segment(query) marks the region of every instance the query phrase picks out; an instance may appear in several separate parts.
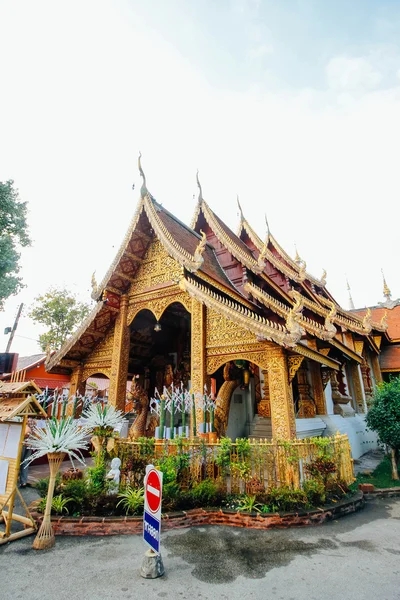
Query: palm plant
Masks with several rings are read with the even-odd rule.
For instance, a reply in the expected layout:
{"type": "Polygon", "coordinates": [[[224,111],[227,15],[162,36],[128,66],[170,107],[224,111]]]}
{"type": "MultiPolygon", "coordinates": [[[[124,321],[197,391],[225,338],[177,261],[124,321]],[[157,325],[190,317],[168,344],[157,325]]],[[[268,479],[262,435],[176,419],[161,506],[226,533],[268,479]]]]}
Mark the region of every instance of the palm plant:
{"type": "Polygon", "coordinates": [[[51,547],[55,544],[54,532],[51,523],[51,511],[53,499],[55,480],[61,464],[65,456],[68,455],[70,459],[75,458],[84,465],[84,461],[81,450],[88,448],[88,432],[86,428],[81,428],[75,420],[71,416],[58,421],[54,417],[46,422],[43,429],[35,427],[27,440],[27,446],[33,450],[32,454],[27,461],[28,464],[36,458],[47,455],[49,463],[50,474],[45,513],[41,526],[33,544],[33,548],[38,549],[46,549],[51,547]]]}

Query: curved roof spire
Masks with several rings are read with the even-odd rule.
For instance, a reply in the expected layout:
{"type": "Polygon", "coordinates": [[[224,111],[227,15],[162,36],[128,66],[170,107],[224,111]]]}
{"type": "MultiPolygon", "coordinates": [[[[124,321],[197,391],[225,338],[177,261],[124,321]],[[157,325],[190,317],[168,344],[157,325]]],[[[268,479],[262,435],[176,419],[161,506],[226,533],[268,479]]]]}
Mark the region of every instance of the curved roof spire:
{"type": "Polygon", "coordinates": [[[349,293],[349,306],[350,310],[354,310],[355,308],[355,306],[352,297],[351,293],[351,289],[347,278],[346,277],[347,289],[349,293]]]}
{"type": "Polygon", "coordinates": [[[268,221],[267,215],[265,212],[265,220],[267,231],[267,236],[271,235],[270,234],[270,229],[268,221]]]}
{"type": "Polygon", "coordinates": [[[141,178],[142,177],[141,196],[143,198],[149,193],[146,184],[146,179],[141,163],[141,152],[139,152],[138,161],[138,167],[141,178]]]}
{"type": "Polygon", "coordinates": [[[244,215],[243,212],[239,199],[239,195],[237,195],[237,202],[240,214],[241,221],[245,220],[244,219],[244,215]]]}
{"type": "Polygon", "coordinates": [[[391,301],[391,292],[386,282],[385,277],[383,270],[384,269],[381,269],[383,280],[383,294],[387,302],[391,301]]]}
{"type": "Polygon", "coordinates": [[[196,179],[199,190],[199,192],[198,201],[201,202],[204,200],[202,192],[202,188],[199,179],[199,170],[197,169],[196,175],[196,179]]]}

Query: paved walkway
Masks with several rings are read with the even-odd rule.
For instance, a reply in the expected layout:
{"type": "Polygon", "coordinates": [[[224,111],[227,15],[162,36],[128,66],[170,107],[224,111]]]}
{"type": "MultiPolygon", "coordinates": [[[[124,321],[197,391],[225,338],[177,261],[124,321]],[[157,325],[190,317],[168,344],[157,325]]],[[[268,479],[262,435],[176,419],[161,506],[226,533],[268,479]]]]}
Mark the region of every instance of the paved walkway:
{"type": "MultiPolygon", "coordinates": [[[[28,483],[33,485],[40,479],[49,477],[49,469],[48,462],[41,464],[30,464],[28,472],[28,483]]],[[[63,461],[60,470],[62,473],[72,467],[71,461],[67,459],[63,461]]],[[[93,459],[90,457],[85,457],[85,462],[87,467],[93,465],[93,459]]],[[[81,463],[75,460],[74,461],[74,466],[80,469],[84,469],[81,463]]]]}
{"type": "Polygon", "coordinates": [[[375,449],[368,452],[363,455],[358,459],[354,460],[354,472],[356,476],[360,473],[372,473],[384,458],[384,454],[383,450],[379,449],[375,449]]]}
{"type": "Polygon", "coordinates": [[[207,527],[170,531],[162,534],[161,539],[165,576],[156,580],[145,580],[140,577],[139,570],[145,548],[141,536],[89,537],[57,537],[55,547],[49,551],[33,551],[32,537],[18,540],[0,548],[0,569],[6,576],[1,578],[1,600],[87,600],[109,599],[119,600],[144,598],[148,600],[242,600],[247,597],[256,600],[364,600],[369,597],[384,600],[398,600],[400,575],[400,499],[371,499],[364,510],[319,527],[283,530],[258,531],[225,527],[207,527]]]}

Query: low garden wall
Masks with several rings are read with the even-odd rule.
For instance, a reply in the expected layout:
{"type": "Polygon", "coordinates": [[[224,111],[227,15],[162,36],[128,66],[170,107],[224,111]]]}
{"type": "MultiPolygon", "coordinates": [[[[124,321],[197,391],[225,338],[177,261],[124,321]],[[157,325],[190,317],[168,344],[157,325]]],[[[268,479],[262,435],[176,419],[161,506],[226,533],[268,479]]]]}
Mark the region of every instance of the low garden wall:
{"type": "MultiPolygon", "coordinates": [[[[321,524],[328,520],[336,519],[359,510],[363,508],[365,503],[363,492],[358,492],[351,497],[326,507],[319,509],[295,513],[273,514],[246,513],[225,509],[196,509],[174,512],[165,514],[162,519],[162,531],[180,528],[211,525],[219,525],[263,530],[280,528],[301,527],[321,524]]],[[[143,517],[92,517],[51,517],[52,524],[55,535],[92,536],[141,534],[143,530],[143,517]]],[[[31,505],[31,512],[37,523],[41,523],[43,515],[35,511],[35,506],[31,505]]]]}

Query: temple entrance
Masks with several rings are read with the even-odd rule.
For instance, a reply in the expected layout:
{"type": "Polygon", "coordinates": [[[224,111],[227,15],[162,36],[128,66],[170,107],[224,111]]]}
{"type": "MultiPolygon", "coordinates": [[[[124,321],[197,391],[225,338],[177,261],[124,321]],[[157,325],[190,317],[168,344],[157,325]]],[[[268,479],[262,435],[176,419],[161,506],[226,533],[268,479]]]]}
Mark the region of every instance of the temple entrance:
{"type": "Polygon", "coordinates": [[[151,311],[144,309],[137,314],[130,326],[130,346],[128,370],[128,380],[131,379],[146,392],[149,398],[153,396],[156,388],[161,395],[164,386],[179,385],[182,381],[185,388],[189,385],[190,377],[190,359],[191,325],[190,313],[179,303],[173,303],[165,311],[158,322],[151,311]]]}

